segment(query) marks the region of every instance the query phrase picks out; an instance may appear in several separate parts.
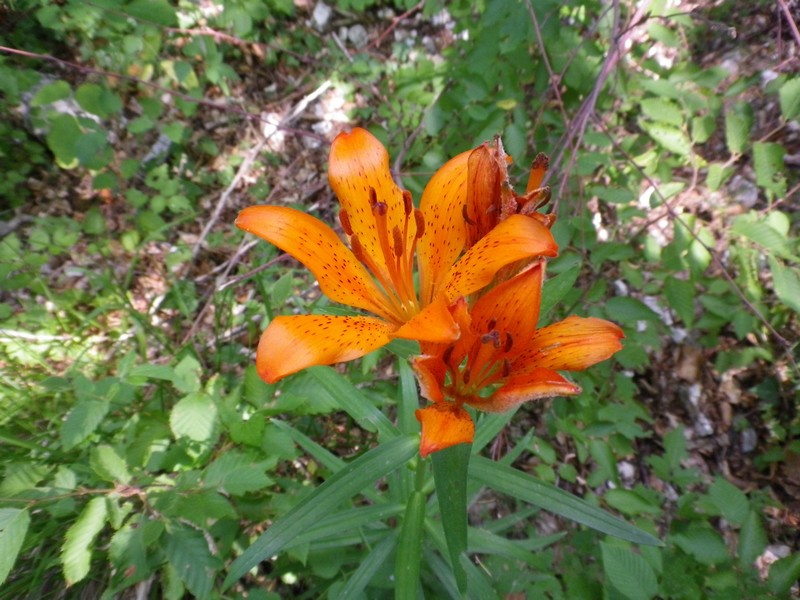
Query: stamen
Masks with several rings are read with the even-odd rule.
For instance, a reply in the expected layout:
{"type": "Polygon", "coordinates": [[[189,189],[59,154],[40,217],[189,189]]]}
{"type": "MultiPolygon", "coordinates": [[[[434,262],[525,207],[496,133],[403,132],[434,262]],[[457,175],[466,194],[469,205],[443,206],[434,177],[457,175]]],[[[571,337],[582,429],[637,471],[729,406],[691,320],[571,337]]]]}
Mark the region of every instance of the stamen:
{"type": "Polygon", "coordinates": [[[357,235],[352,235],[350,241],[351,249],[356,258],[359,262],[364,263],[366,258],[364,249],[357,235]]]}
{"type": "Polygon", "coordinates": [[[496,319],[492,319],[488,322],[486,330],[490,332],[495,329],[496,325],[496,319]]]}
{"type": "Polygon", "coordinates": [[[469,383],[471,374],[469,367],[465,367],[462,372],[462,380],[464,385],[466,385],[469,383]]]}
{"type": "Polygon", "coordinates": [[[384,217],[388,211],[388,207],[386,203],[382,202],[375,201],[374,204],[372,201],[371,203],[373,214],[378,217],[384,217]]]}
{"type": "Polygon", "coordinates": [[[373,187],[369,187],[369,202],[371,206],[374,206],[377,202],[377,195],[376,191],[373,187]]]}
{"type": "Polygon", "coordinates": [[[393,248],[395,256],[399,258],[403,255],[403,238],[401,233],[399,227],[395,225],[392,231],[393,237],[393,248]]]}
{"type": "Polygon", "coordinates": [[[499,333],[495,330],[493,330],[481,336],[480,340],[482,344],[487,344],[491,343],[495,348],[499,348],[500,344],[499,333]]]}
{"type": "Polygon", "coordinates": [[[424,235],[425,229],[425,221],[424,216],[421,210],[417,209],[414,212],[414,216],[416,223],[416,239],[420,239],[424,235]]]}
{"type": "Polygon", "coordinates": [[[411,192],[407,190],[403,190],[402,194],[403,196],[404,208],[406,216],[410,215],[414,210],[412,197],[411,192]]]}
{"type": "Polygon", "coordinates": [[[442,359],[444,363],[449,365],[452,354],[454,350],[454,346],[450,345],[444,352],[442,356],[442,359]]]}
{"type": "Polygon", "coordinates": [[[349,216],[345,209],[341,209],[339,213],[339,220],[342,227],[345,233],[349,236],[353,235],[353,231],[349,216]]]}
{"type": "Polygon", "coordinates": [[[513,339],[510,333],[506,332],[506,341],[505,345],[504,350],[507,354],[511,349],[513,345],[513,339]]]}
{"type": "Polygon", "coordinates": [[[509,376],[511,371],[510,363],[508,359],[503,360],[502,373],[503,378],[505,378],[509,376]]]}

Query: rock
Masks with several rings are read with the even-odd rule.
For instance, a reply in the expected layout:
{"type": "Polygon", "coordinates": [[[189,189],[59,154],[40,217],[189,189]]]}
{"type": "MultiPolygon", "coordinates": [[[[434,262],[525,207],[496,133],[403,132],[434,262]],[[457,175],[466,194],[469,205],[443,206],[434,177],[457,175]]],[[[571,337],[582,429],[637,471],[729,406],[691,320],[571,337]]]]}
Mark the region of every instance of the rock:
{"type": "Polygon", "coordinates": [[[348,38],[356,48],[362,48],[368,43],[369,39],[368,33],[364,26],[357,24],[349,28],[348,33],[348,38]]]}
{"type": "Polygon", "coordinates": [[[312,23],[315,28],[320,31],[324,30],[328,23],[333,12],[331,8],[323,2],[319,1],[316,5],[312,13],[312,23]]]}

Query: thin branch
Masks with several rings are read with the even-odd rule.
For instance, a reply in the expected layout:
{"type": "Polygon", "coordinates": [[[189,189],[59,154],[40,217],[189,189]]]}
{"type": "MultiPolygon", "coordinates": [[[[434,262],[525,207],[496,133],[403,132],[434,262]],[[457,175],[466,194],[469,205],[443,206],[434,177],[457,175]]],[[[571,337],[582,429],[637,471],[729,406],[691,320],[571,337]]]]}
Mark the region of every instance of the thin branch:
{"type": "Polygon", "coordinates": [[[777,0],[780,7],[783,13],[794,38],[795,42],[798,46],[798,49],[800,49],[800,31],[794,19],[788,6],[784,0],[777,0]]]}
{"type": "Polygon", "coordinates": [[[379,48],[387,36],[404,20],[416,12],[422,9],[424,5],[424,0],[422,0],[416,5],[404,13],[394,18],[389,26],[377,39],[373,44],[374,48],[379,48]]]}

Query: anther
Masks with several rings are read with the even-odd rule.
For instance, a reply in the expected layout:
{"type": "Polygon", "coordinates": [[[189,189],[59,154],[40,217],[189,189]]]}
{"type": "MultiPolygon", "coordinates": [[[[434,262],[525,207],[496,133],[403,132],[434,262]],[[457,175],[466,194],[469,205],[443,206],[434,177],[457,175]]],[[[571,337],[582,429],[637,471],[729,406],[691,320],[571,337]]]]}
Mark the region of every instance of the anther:
{"type": "Polygon", "coordinates": [[[415,208],[414,212],[414,216],[416,223],[416,238],[419,239],[424,235],[425,229],[425,221],[424,216],[421,210],[415,208]]]}
{"type": "Polygon", "coordinates": [[[373,214],[379,217],[382,217],[386,215],[388,208],[386,203],[377,201],[372,204],[372,208],[373,214]]]}
{"type": "Polygon", "coordinates": [[[510,351],[513,345],[513,339],[510,333],[506,332],[506,340],[504,350],[506,353],[510,351]]]}
{"type": "Polygon", "coordinates": [[[364,262],[365,254],[363,246],[360,241],[357,235],[352,235],[350,241],[351,249],[356,259],[363,263],[364,262]]]}
{"type": "Polygon", "coordinates": [[[403,255],[404,246],[403,242],[403,238],[399,227],[395,225],[392,231],[393,237],[393,248],[395,256],[399,257],[403,255]]]}
{"type": "Polygon", "coordinates": [[[339,216],[339,220],[342,227],[345,233],[350,237],[353,233],[352,227],[348,213],[344,209],[340,209],[339,216]]]}
{"type": "Polygon", "coordinates": [[[465,367],[462,373],[462,378],[463,384],[467,385],[469,383],[471,375],[471,371],[470,371],[469,367],[465,367]]]}
{"type": "Polygon", "coordinates": [[[371,206],[374,206],[377,202],[377,195],[376,191],[373,187],[369,187],[369,202],[371,206]]]}
{"type": "Polygon", "coordinates": [[[503,362],[502,371],[502,375],[504,378],[509,376],[511,371],[510,362],[506,358],[503,362]]]}
{"type": "Polygon", "coordinates": [[[481,343],[484,344],[492,343],[495,348],[499,348],[500,344],[499,333],[495,330],[493,330],[481,336],[481,343]]]}
{"type": "Polygon", "coordinates": [[[444,352],[442,356],[442,359],[445,364],[449,364],[454,348],[453,346],[449,346],[444,352]]]}
{"type": "Polygon", "coordinates": [[[496,325],[496,319],[491,319],[487,324],[486,330],[490,332],[495,329],[496,325]]]}
{"type": "Polygon", "coordinates": [[[412,197],[411,192],[407,190],[403,190],[402,195],[403,195],[404,209],[407,216],[411,214],[414,209],[412,197]]]}

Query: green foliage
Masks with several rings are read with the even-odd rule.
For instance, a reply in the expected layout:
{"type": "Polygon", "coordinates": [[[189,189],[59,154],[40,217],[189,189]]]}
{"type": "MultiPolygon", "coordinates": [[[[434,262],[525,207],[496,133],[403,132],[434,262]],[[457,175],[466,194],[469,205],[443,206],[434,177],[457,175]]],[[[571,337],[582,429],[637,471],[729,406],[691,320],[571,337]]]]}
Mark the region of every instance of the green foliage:
{"type": "MultiPolygon", "coordinates": [[[[336,0],[333,28],[321,33],[308,26],[309,13],[290,0],[230,0],[211,10],[184,0],[77,1],[20,0],[0,9],[0,44],[67,62],[0,53],[0,152],[0,432],[0,585],[10,597],[35,597],[44,589],[70,586],[68,594],[108,598],[128,595],[143,581],[165,598],[388,597],[463,597],[620,598],[787,597],[800,574],[799,548],[772,564],[765,580],[754,566],[770,545],[792,544],[792,532],[765,518],[765,507],[777,502],[763,482],[797,457],[797,349],[800,288],[795,131],[800,113],[800,78],[778,72],[770,82],[748,60],[713,61],[706,44],[747,52],[719,34],[740,2],[678,15],[659,1],[633,24],[634,3],[585,2],[435,2],[336,0]],[[405,150],[403,185],[418,194],[430,173],[449,157],[500,133],[519,184],[537,151],[551,154],[560,256],[549,263],[540,324],[575,314],[608,318],[623,326],[626,346],[615,361],[573,376],[584,392],[573,399],[481,419],[477,433],[466,483],[471,521],[455,519],[416,452],[416,385],[405,359],[419,349],[401,340],[341,372],[318,367],[271,386],[258,379],[251,352],[267,319],[299,309],[334,312],[301,272],[283,262],[251,275],[236,250],[231,210],[294,186],[290,165],[304,150],[302,143],[258,155],[259,175],[237,188],[207,237],[200,234],[253,144],[249,131],[262,125],[261,114],[313,89],[330,75],[354,122],[376,126],[392,151],[405,150]],[[730,439],[730,452],[749,429],[759,445],[738,457],[760,476],[744,488],[703,467],[702,440],[730,439]],[[358,22],[369,26],[370,44],[391,28],[420,35],[386,36],[378,47],[340,49],[332,33],[358,22]],[[703,439],[696,426],[709,406],[732,412],[732,421],[703,439]],[[558,516],[559,532],[542,536],[541,507],[558,516]],[[697,375],[673,357],[700,355],[697,375]],[[616,40],[629,30],[633,38],[613,63],[616,40]],[[420,43],[430,30],[442,38],[434,53],[420,43]],[[446,4],[452,21],[444,28],[431,20],[446,4]],[[566,522],[574,521],[618,538],[599,535],[566,522]],[[693,383],[703,391],[698,403],[688,395],[693,383]],[[647,477],[625,477],[626,467],[647,477]]],[[[278,255],[264,244],[246,254],[251,265],[267,263],[278,255]]],[[[306,169],[323,169],[324,153],[304,155],[306,169]]]]}

